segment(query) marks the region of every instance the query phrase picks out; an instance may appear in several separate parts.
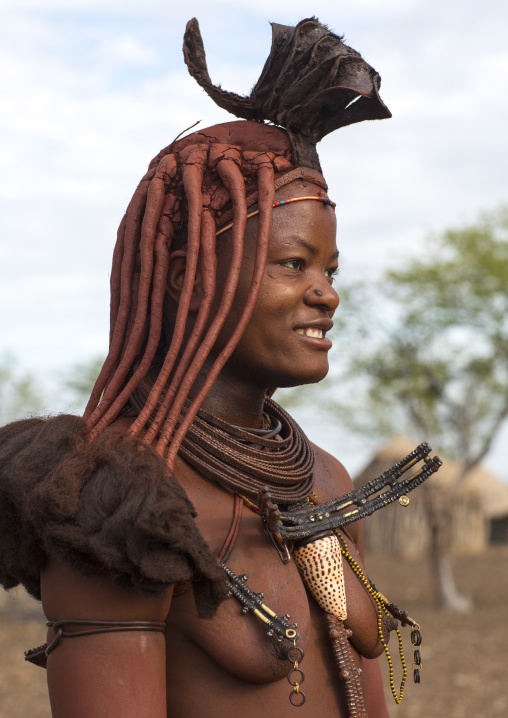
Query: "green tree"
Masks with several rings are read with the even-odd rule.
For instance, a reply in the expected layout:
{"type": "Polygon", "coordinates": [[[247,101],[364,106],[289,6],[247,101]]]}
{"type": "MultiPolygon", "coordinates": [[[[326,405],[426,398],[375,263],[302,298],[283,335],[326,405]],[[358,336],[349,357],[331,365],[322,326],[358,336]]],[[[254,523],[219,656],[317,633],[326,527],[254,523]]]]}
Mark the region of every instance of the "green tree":
{"type": "MultiPolygon", "coordinates": [[[[485,458],[508,412],[508,209],[502,209],[496,213],[484,216],[476,224],[431,238],[425,258],[412,260],[405,268],[388,272],[385,287],[397,307],[397,317],[391,330],[388,343],[363,356],[358,365],[369,377],[368,402],[378,412],[387,402],[394,403],[415,430],[437,440],[449,455],[462,461],[464,475],[485,458]]],[[[388,411],[383,419],[388,428],[393,428],[393,418],[388,411]]]]}

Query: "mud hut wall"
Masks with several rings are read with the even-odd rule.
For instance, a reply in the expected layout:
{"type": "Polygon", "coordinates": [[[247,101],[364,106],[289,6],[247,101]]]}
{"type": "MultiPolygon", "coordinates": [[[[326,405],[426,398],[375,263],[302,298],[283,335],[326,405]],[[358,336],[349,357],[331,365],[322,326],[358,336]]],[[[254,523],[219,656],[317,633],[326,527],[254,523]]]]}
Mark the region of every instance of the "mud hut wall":
{"type": "Polygon", "coordinates": [[[430,534],[423,501],[411,501],[410,505],[404,508],[397,503],[392,504],[364,520],[365,550],[395,555],[412,557],[420,555],[429,547],[430,534]]]}
{"type": "Polygon", "coordinates": [[[489,523],[483,509],[477,496],[472,495],[455,500],[452,522],[452,549],[456,554],[478,553],[482,552],[486,547],[489,539],[488,534],[489,523]]]}
{"type": "MultiPolygon", "coordinates": [[[[409,506],[403,508],[396,502],[364,520],[365,549],[369,551],[407,557],[420,556],[428,550],[430,543],[430,531],[424,499],[411,497],[409,506]]],[[[488,542],[488,523],[476,497],[466,496],[456,499],[452,517],[452,550],[458,554],[478,553],[484,550],[488,542]]]]}

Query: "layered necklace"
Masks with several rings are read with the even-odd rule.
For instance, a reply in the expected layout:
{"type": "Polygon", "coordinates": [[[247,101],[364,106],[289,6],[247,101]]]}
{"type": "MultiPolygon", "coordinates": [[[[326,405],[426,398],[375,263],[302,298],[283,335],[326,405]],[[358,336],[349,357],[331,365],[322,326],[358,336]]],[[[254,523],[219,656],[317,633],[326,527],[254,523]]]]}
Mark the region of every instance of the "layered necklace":
{"type": "Polygon", "coordinates": [[[305,500],[313,490],[314,455],[309,440],[294,419],[278,404],[267,397],[264,406],[264,421],[266,428],[256,429],[247,429],[229,424],[201,409],[190,427],[179,451],[180,456],[208,479],[232,493],[240,493],[257,502],[260,491],[268,487],[271,496],[277,501],[288,506],[305,500]]]}

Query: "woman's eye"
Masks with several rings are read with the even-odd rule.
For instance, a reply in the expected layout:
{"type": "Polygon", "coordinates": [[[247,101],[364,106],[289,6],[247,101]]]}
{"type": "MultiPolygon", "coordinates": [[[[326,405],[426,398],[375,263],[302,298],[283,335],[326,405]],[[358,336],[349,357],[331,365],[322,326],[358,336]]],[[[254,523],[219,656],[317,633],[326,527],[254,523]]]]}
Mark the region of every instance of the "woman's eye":
{"type": "Polygon", "coordinates": [[[304,264],[303,260],[299,259],[295,259],[293,260],[289,260],[282,263],[282,265],[294,270],[301,271],[303,268],[304,264]]]}
{"type": "Polygon", "coordinates": [[[332,268],[328,269],[325,273],[328,278],[333,282],[334,278],[339,274],[339,269],[337,266],[336,268],[332,268]]]}

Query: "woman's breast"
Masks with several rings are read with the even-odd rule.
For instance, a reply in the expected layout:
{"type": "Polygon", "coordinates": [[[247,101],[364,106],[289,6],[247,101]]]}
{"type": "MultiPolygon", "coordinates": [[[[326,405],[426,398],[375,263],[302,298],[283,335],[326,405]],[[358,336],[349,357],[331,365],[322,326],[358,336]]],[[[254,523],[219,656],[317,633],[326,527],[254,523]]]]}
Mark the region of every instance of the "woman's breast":
{"type": "MultiPolygon", "coordinates": [[[[203,620],[198,618],[191,590],[174,598],[168,619],[168,633],[178,632],[206,653],[209,658],[234,676],[253,683],[264,683],[278,680],[287,674],[289,667],[287,652],[291,645],[287,640],[278,641],[274,636],[268,636],[269,627],[251,612],[242,613],[242,604],[234,597],[222,602],[213,620],[203,620]]],[[[238,576],[247,575],[246,584],[255,594],[263,594],[261,601],[279,616],[289,615],[289,623],[296,623],[299,636],[297,643],[305,651],[311,627],[309,600],[294,562],[283,564],[265,532],[258,517],[253,515],[243,517],[239,534],[232,554],[226,564],[238,576]]],[[[171,655],[171,638],[168,634],[168,650],[171,655]]]]}

